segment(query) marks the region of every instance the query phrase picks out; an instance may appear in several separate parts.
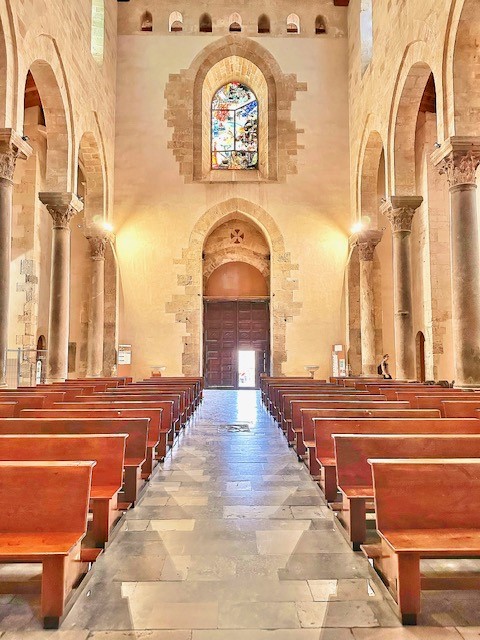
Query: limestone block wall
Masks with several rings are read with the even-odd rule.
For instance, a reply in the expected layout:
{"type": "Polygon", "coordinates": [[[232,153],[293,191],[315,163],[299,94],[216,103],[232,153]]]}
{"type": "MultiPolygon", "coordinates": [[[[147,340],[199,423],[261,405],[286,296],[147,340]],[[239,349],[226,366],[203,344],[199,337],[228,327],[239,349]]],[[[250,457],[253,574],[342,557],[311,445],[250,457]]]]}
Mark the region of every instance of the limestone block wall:
{"type": "MultiPolygon", "coordinates": [[[[28,161],[18,161],[15,179],[11,285],[11,308],[9,330],[9,346],[35,346],[39,335],[46,335],[48,344],[48,310],[49,298],[51,218],[38,200],[38,192],[51,190],[79,192],[82,188],[77,181],[80,142],[88,135],[93,140],[100,167],[101,199],[98,208],[103,216],[110,215],[113,201],[117,22],[117,0],[104,0],[104,28],[96,31],[104,36],[103,60],[94,59],[91,50],[92,1],[88,0],[69,2],[62,0],[7,0],[0,4],[0,127],[11,127],[29,136],[34,153],[28,161]],[[38,126],[39,118],[31,109],[24,110],[25,85],[29,69],[33,75],[42,103],[46,123],[38,126]]],[[[80,331],[80,319],[85,310],[81,295],[83,272],[77,276],[75,269],[72,281],[72,332],[80,331]]]]}
{"type": "MultiPolygon", "coordinates": [[[[373,44],[370,63],[362,65],[362,36],[360,26],[360,0],[351,0],[348,12],[349,45],[350,165],[352,210],[356,218],[369,212],[371,203],[365,195],[365,177],[369,178],[368,167],[372,157],[371,138],[379,140],[385,156],[385,195],[420,195],[425,200],[416,214],[412,232],[414,287],[413,295],[414,333],[425,332],[427,377],[453,379],[453,357],[451,331],[450,264],[448,193],[446,182],[431,165],[430,157],[435,144],[454,134],[471,135],[479,127],[471,123],[472,114],[477,107],[478,99],[470,80],[474,75],[467,49],[478,26],[478,8],[469,0],[450,0],[446,2],[405,0],[373,3],[373,44]],[[433,74],[435,108],[436,112],[418,113],[423,90],[430,74],[433,74]]],[[[385,235],[377,250],[382,268],[383,316],[383,333],[384,351],[389,351],[394,371],[393,314],[390,235],[385,235]]],[[[378,227],[388,226],[388,222],[378,215],[378,227]]]]}
{"type": "Polygon", "coordinates": [[[205,8],[202,3],[185,2],[180,9],[161,2],[119,4],[115,222],[121,286],[120,341],[133,345],[133,375],[147,376],[151,365],[165,364],[168,374],[200,372],[202,359],[202,251],[204,242],[215,226],[240,212],[263,231],[271,249],[272,324],[273,369],[288,374],[303,374],[305,364],[319,363],[321,376],[329,376],[331,345],[343,340],[345,330],[343,306],[343,275],[347,256],[350,209],[348,189],[348,144],[346,11],[328,4],[320,5],[330,29],[322,36],[314,34],[315,15],[320,11],[304,0],[296,4],[302,27],[299,38],[286,33],[285,21],[292,8],[285,2],[266,2],[264,12],[270,16],[271,34],[257,34],[258,7],[242,6],[243,33],[228,34],[227,16],[239,9],[228,1],[212,10],[213,34],[198,33],[198,19],[205,8]],[[195,120],[196,79],[207,76],[210,66],[229,56],[248,57],[247,74],[252,63],[262,70],[267,83],[269,126],[269,160],[283,147],[286,161],[275,176],[206,176],[202,172],[200,139],[200,180],[193,175],[196,158],[190,155],[195,133],[202,122],[195,120]],[[168,15],[174,8],[182,11],[185,31],[168,34],[168,15]],[[140,32],[140,14],[147,9],[153,14],[153,32],[140,32]],[[276,133],[270,127],[275,120],[291,124],[276,133]]]}

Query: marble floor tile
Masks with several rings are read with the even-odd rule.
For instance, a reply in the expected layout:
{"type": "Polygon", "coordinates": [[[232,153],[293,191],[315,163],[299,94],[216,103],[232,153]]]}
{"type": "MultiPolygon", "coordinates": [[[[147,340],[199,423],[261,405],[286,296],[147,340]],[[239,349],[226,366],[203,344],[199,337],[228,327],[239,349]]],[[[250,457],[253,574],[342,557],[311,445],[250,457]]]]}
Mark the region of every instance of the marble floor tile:
{"type": "MultiPolygon", "coordinates": [[[[335,527],[333,515],[305,467],[287,445],[284,436],[264,410],[256,392],[205,391],[205,400],[196,418],[189,423],[162,464],[158,466],[137,506],[127,512],[112,542],[98,561],[87,588],[81,593],[59,632],[43,632],[40,625],[38,596],[0,595],[0,640],[462,640],[480,640],[480,610],[477,593],[429,592],[422,595],[422,611],[417,628],[402,628],[389,603],[388,596],[362,555],[353,552],[335,527]],[[248,422],[249,432],[229,431],[223,425],[248,422]]],[[[447,564],[429,560],[429,569],[443,571],[447,564]]]]}

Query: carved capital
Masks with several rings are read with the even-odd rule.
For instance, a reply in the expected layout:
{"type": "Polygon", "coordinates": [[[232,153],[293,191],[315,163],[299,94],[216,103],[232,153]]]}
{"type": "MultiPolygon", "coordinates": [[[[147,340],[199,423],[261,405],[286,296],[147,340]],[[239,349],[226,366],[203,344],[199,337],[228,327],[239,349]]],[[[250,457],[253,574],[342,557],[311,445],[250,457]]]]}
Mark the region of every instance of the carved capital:
{"type": "Polygon", "coordinates": [[[480,137],[471,136],[473,137],[452,136],[443,143],[431,156],[432,161],[438,169],[440,174],[446,175],[450,188],[456,187],[460,185],[476,185],[476,171],[480,163],[480,137]]]}
{"type": "Polygon", "coordinates": [[[366,230],[358,233],[355,244],[358,248],[360,261],[373,261],[375,248],[381,240],[384,232],[380,230],[366,230]]]}
{"type": "Polygon", "coordinates": [[[18,158],[26,159],[32,154],[32,149],[28,143],[17,133],[11,129],[0,129],[0,178],[8,181],[13,182],[15,167],[18,158]]]}
{"type": "Polygon", "coordinates": [[[393,233],[411,232],[413,218],[416,210],[422,203],[424,199],[420,196],[392,196],[384,202],[380,208],[380,212],[388,219],[391,225],[393,233]]]}
{"type": "Polygon", "coordinates": [[[92,260],[105,260],[105,252],[108,240],[107,235],[93,234],[91,235],[87,235],[87,239],[89,243],[90,247],[90,254],[92,260]]]}
{"type": "Polygon", "coordinates": [[[61,228],[65,229],[69,228],[69,224],[72,217],[83,210],[83,202],[74,194],[70,192],[43,192],[38,194],[40,201],[45,205],[53,220],[53,228],[61,228]]]}

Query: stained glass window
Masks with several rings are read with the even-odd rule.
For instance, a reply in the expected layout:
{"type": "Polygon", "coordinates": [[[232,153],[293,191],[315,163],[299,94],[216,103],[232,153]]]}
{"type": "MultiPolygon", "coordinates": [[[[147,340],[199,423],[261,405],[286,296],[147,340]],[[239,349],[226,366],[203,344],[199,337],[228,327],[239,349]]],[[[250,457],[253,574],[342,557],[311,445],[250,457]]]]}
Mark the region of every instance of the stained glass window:
{"type": "Polygon", "coordinates": [[[258,101],[252,90],[246,85],[236,82],[231,82],[220,88],[215,95],[212,102],[212,169],[235,170],[258,169],[258,101]]]}

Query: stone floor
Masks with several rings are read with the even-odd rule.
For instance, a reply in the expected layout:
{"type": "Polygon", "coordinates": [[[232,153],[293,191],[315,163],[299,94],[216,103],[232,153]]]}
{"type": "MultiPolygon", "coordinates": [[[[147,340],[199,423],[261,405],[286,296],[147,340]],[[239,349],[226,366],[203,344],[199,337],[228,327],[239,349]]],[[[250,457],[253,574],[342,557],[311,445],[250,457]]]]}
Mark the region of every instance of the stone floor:
{"type": "Polygon", "coordinates": [[[61,631],[39,632],[37,597],[0,596],[0,640],[264,640],[472,640],[480,637],[480,608],[480,595],[476,592],[426,594],[423,599],[423,612],[418,628],[402,629],[389,604],[387,595],[361,554],[353,553],[332,523],[332,515],[315,485],[263,408],[256,392],[207,391],[202,409],[151,482],[138,506],[127,514],[121,530],[96,566],[91,580],[64,622],[61,631]]]}

